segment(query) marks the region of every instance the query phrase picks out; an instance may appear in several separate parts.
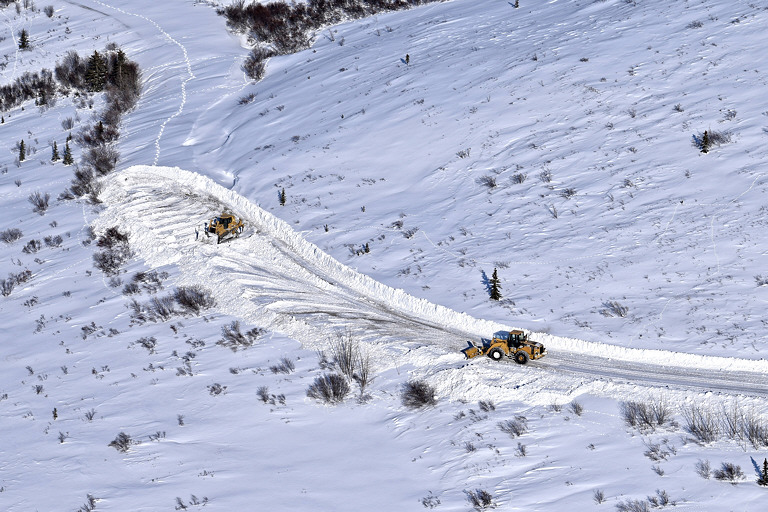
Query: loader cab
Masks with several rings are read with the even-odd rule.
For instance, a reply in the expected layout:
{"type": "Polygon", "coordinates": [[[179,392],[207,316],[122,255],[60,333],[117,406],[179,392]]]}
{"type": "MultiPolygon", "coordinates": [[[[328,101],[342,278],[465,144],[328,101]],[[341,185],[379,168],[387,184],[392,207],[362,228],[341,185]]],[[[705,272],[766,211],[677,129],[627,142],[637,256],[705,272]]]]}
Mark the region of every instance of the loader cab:
{"type": "Polygon", "coordinates": [[[519,348],[523,343],[526,339],[525,334],[521,331],[510,331],[508,338],[508,344],[510,347],[519,348]]]}

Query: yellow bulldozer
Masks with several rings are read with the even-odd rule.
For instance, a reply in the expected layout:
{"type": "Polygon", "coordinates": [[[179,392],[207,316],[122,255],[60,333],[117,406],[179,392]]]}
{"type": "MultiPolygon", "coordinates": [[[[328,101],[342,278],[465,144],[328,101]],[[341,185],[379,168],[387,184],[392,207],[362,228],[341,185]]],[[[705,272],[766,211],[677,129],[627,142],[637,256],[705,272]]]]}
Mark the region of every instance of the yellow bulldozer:
{"type": "Polygon", "coordinates": [[[490,341],[479,347],[470,341],[469,346],[462,351],[468,359],[486,355],[496,361],[500,361],[505,357],[514,359],[519,364],[525,364],[532,359],[538,359],[546,355],[546,348],[539,342],[531,341],[523,331],[518,330],[514,330],[507,333],[507,337],[495,335],[490,341]]]}
{"type": "Polygon", "coordinates": [[[244,231],[244,222],[233,215],[224,213],[210,220],[204,224],[204,231],[207,237],[214,235],[217,237],[217,244],[219,244],[227,237],[237,237],[244,231]]]}

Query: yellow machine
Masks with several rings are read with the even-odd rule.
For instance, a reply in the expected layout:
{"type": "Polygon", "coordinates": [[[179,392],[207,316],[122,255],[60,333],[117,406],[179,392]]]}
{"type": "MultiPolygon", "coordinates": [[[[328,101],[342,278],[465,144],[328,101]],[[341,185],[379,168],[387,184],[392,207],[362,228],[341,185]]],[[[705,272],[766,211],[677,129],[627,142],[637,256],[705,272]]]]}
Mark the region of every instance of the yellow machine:
{"type": "Polygon", "coordinates": [[[230,214],[223,214],[210,220],[205,224],[204,229],[206,236],[210,237],[212,234],[217,236],[217,244],[221,243],[227,236],[238,237],[244,229],[244,225],[243,221],[230,214]]]}
{"type": "Polygon", "coordinates": [[[506,338],[494,336],[490,342],[479,347],[470,341],[470,346],[462,351],[468,359],[479,356],[486,355],[496,361],[500,361],[503,357],[512,358],[519,364],[525,364],[531,359],[538,359],[546,355],[546,350],[541,343],[529,340],[527,336],[523,331],[518,330],[514,330],[509,332],[506,338]]]}

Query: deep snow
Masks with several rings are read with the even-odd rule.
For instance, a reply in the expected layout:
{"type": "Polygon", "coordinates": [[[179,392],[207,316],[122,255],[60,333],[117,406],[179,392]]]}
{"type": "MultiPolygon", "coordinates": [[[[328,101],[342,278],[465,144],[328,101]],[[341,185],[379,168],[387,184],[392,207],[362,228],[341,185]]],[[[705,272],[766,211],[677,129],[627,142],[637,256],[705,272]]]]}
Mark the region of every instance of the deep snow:
{"type": "Polygon", "coordinates": [[[143,67],[145,88],[139,106],[123,121],[120,170],[108,180],[103,206],[54,201],[70,180],[72,168],[49,164],[50,144],[67,136],[60,122],[72,116],[77,131],[102,105],[97,95],[92,109],[64,97],[44,112],[30,104],[3,115],[2,230],[18,226],[25,236],[0,248],[4,274],[30,269],[34,277],[0,301],[3,323],[0,417],[3,433],[0,502],[6,510],[76,510],[93,494],[97,510],[163,510],[183,504],[190,509],[375,510],[469,510],[465,491],[488,489],[502,509],[547,510],[604,508],[666,490],[680,509],[754,510],[762,495],[751,466],[763,457],[747,443],[723,440],[701,447],[679,425],[644,434],[624,426],[617,401],[662,395],[679,411],[687,403],[764,412],[765,345],[762,341],[763,221],[766,58],[759,45],[768,10],[746,2],[548,2],[514,9],[508,2],[458,0],[340,25],[320,32],[311,50],[270,60],[266,80],[251,85],[241,73],[245,39],[227,32],[224,22],[206,2],[82,2],[57,2],[53,19],[38,10],[4,8],[3,82],[53,64],[73,47],[83,55],[116,41],[143,67]],[[369,401],[324,408],[304,396],[307,387],[320,372],[316,353],[339,329],[350,329],[374,358],[377,373],[369,401]],[[142,303],[184,284],[203,283],[219,298],[219,307],[202,315],[139,325],[132,323],[122,286],[148,267],[169,273],[162,290],[137,296],[142,303]],[[456,350],[468,334],[481,337],[509,327],[525,327],[552,350],[551,357],[525,368],[482,360],[465,363],[456,350]],[[117,283],[92,267],[93,246],[86,225],[100,229],[116,224],[128,230],[137,256],[117,283]],[[220,246],[193,243],[195,226],[222,205],[249,216],[254,226],[242,239],[220,246]],[[439,406],[414,413],[399,405],[399,386],[413,375],[438,387],[439,406]],[[216,345],[222,327],[234,320],[270,329],[253,348],[235,353],[216,345]],[[699,459],[737,462],[747,479],[736,486],[699,477],[693,467],[699,459]],[[701,156],[690,138],[706,129],[731,132],[732,142],[701,156]],[[503,280],[505,301],[490,303],[483,280],[496,266],[503,280]],[[31,212],[26,196],[40,189],[55,197],[44,217],[31,212]],[[496,424],[524,414],[530,432],[511,440],[496,424]],[[141,442],[122,455],[107,445],[121,431],[141,442]],[[296,371],[286,376],[268,370],[284,355],[296,361],[296,371]],[[31,31],[33,50],[17,51],[15,36],[22,25],[31,31]],[[62,235],[31,255],[20,250],[29,240],[62,235]],[[27,162],[14,164],[20,137],[32,148],[27,162]],[[198,177],[147,165],[176,167],[211,177],[225,189],[198,177]],[[683,376],[645,375],[655,362],[683,376]],[[715,379],[721,367],[741,383],[735,388],[715,379]],[[262,404],[255,390],[268,385],[276,403],[262,404]],[[609,316],[611,300],[629,308],[626,317],[609,316]],[[136,342],[145,336],[158,339],[154,354],[136,342]],[[562,406],[575,399],[585,406],[581,417],[562,406]],[[665,454],[659,461],[642,454],[656,443],[665,454]],[[199,203],[177,194],[196,190],[208,197],[199,203]],[[495,410],[482,411],[478,399],[494,399],[495,410]],[[279,207],[276,192],[285,187],[289,204],[279,207]],[[608,502],[595,504],[594,490],[604,489],[608,502]],[[215,397],[208,390],[217,382],[227,389],[215,397]],[[606,358],[588,364],[591,350],[606,358]],[[371,254],[354,255],[367,241],[371,254]]]}

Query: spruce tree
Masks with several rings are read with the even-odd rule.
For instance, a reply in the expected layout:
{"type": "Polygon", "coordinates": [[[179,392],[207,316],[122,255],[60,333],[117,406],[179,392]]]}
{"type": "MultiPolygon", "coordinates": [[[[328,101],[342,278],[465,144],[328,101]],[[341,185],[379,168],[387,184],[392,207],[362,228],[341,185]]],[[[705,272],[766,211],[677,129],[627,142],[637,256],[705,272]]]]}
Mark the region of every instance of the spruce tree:
{"type": "Polygon", "coordinates": [[[58,150],[56,141],[54,141],[52,149],[52,154],[51,161],[54,162],[58,161],[60,158],[58,150]]]}
{"type": "Polygon", "coordinates": [[[20,142],[19,147],[19,160],[20,162],[25,160],[26,152],[25,144],[23,138],[20,142]]]}
{"type": "Polygon", "coordinates": [[[760,485],[764,486],[768,486],[768,458],[764,459],[762,474],[760,479],[756,482],[760,485]]]}
{"type": "Polygon", "coordinates": [[[495,267],[490,282],[491,286],[490,297],[493,300],[499,300],[502,298],[500,290],[501,290],[501,287],[496,268],[495,267]]]}
{"type": "Polygon", "coordinates": [[[103,90],[106,83],[107,75],[107,71],[103,56],[98,51],[94,51],[93,55],[89,59],[86,68],[85,80],[89,90],[93,92],[99,92],[103,90]]]}
{"type": "Polygon", "coordinates": [[[286,192],[284,188],[283,187],[281,191],[279,194],[279,202],[281,206],[284,206],[286,202],[286,192]]]}
{"type": "Polygon", "coordinates": [[[65,165],[70,165],[74,163],[74,162],[69,145],[68,141],[65,146],[65,148],[62,163],[65,165]]]}
{"type": "Polygon", "coordinates": [[[18,44],[20,49],[24,50],[29,49],[29,37],[28,33],[26,29],[22,29],[19,35],[19,42],[18,44]]]}
{"type": "Polygon", "coordinates": [[[708,133],[709,132],[705,130],[705,131],[702,138],[701,147],[701,152],[704,153],[708,153],[711,142],[710,137],[708,133]]]}

